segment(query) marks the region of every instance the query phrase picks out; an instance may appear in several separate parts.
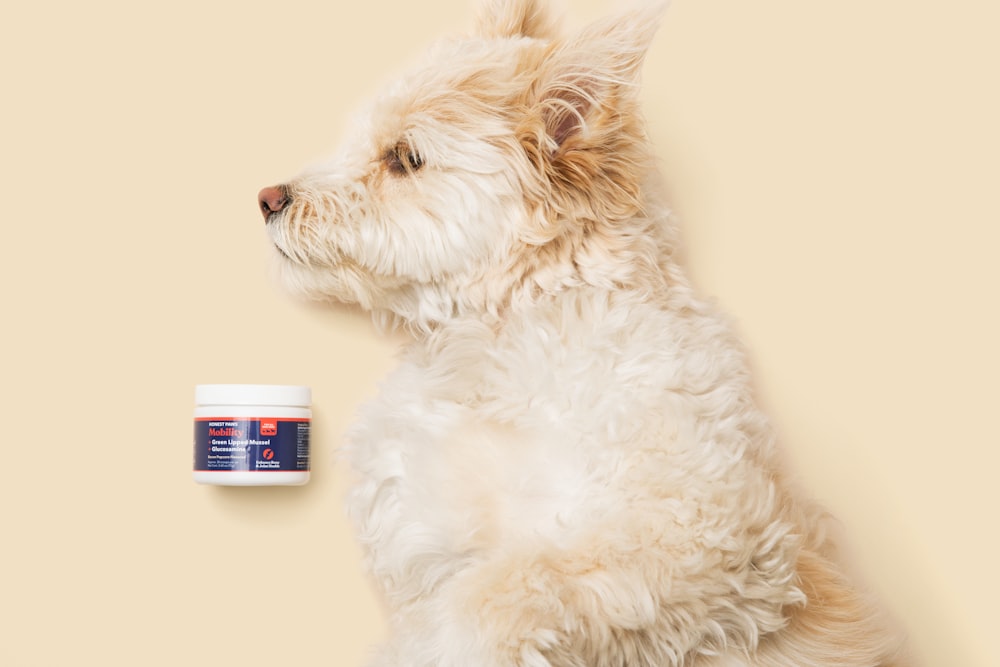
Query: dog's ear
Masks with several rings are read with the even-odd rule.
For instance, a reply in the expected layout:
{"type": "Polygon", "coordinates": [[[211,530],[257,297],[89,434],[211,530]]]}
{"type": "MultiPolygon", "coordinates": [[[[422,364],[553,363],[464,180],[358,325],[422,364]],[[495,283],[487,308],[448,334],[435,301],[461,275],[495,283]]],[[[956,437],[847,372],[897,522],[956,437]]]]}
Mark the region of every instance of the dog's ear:
{"type": "Polygon", "coordinates": [[[484,38],[502,38],[525,37],[548,39],[555,37],[557,32],[554,21],[547,10],[544,0],[482,0],[479,10],[477,22],[477,33],[484,38]]]}
{"type": "Polygon", "coordinates": [[[607,239],[616,222],[633,218],[642,208],[642,182],[649,165],[648,144],[638,108],[639,71],[667,3],[660,3],[655,6],[594,24],[574,37],[551,43],[525,93],[525,106],[528,110],[516,132],[530,163],[542,173],[548,186],[542,189],[531,225],[522,233],[526,243],[542,246],[563,235],[575,222],[590,221],[590,239],[607,239]]]}
{"type": "Polygon", "coordinates": [[[612,122],[625,102],[634,100],[642,63],[668,2],[657,2],[646,8],[592,24],[576,36],[565,41],[555,43],[541,70],[536,89],[536,101],[554,153],[571,139],[586,134],[603,120],[612,122]]]}

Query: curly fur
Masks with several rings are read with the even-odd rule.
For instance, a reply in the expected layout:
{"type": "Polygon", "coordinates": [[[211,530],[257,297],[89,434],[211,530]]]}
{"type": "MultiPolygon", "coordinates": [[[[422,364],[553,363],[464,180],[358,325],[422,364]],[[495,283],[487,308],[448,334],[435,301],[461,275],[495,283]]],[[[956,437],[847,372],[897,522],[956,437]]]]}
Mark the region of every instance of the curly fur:
{"type": "Polygon", "coordinates": [[[830,558],[822,512],[794,491],[781,471],[771,430],[754,402],[743,352],[725,319],[693,292],[677,261],[675,232],[660,196],[637,100],[639,69],[663,7],[635,11],[562,37],[539,1],[491,0],[480,12],[476,35],[439,43],[426,60],[370,107],[353,142],[335,159],[282,186],[288,203],[266,215],[282,278],[293,290],[310,297],[358,303],[385,326],[404,325],[415,337],[377,399],[364,409],[346,450],[358,480],[347,501],[370,572],[390,611],[391,637],[372,664],[393,667],[690,665],[700,667],[823,665],[871,667],[892,665],[896,644],[865,599],[841,575],[830,558]]]}

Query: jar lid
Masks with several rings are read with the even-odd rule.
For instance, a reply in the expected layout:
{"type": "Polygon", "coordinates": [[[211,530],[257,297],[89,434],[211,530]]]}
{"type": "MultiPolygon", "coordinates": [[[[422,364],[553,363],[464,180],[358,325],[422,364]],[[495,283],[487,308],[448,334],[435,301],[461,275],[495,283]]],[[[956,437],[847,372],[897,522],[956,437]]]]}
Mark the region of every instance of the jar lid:
{"type": "Polygon", "coordinates": [[[195,386],[195,402],[199,405],[255,405],[309,407],[311,403],[311,389],[305,386],[285,385],[228,384],[209,384],[195,386]]]}

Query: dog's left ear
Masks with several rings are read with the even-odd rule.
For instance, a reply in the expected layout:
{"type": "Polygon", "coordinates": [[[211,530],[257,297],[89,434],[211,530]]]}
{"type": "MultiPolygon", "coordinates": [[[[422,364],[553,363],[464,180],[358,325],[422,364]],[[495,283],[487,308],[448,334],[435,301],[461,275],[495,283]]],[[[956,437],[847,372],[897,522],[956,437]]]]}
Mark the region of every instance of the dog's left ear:
{"type": "Polygon", "coordinates": [[[555,37],[557,31],[553,20],[545,6],[545,0],[482,0],[477,19],[478,34],[485,38],[509,38],[526,37],[542,39],[549,39],[555,37]]]}
{"type": "Polygon", "coordinates": [[[635,100],[641,66],[668,2],[654,2],[648,7],[593,24],[575,37],[562,42],[555,42],[537,81],[536,105],[544,122],[551,152],[555,153],[574,137],[585,137],[603,121],[613,122],[625,103],[635,100]]]}

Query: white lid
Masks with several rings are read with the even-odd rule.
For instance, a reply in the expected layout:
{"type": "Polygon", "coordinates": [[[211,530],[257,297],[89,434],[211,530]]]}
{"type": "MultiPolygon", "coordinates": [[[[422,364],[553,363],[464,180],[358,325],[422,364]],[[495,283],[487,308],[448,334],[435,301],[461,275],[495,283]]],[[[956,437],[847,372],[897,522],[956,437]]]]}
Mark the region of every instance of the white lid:
{"type": "Polygon", "coordinates": [[[211,384],[195,386],[195,401],[197,405],[253,405],[307,407],[311,406],[311,389],[305,386],[283,385],[228,384],[211,384]]]}

